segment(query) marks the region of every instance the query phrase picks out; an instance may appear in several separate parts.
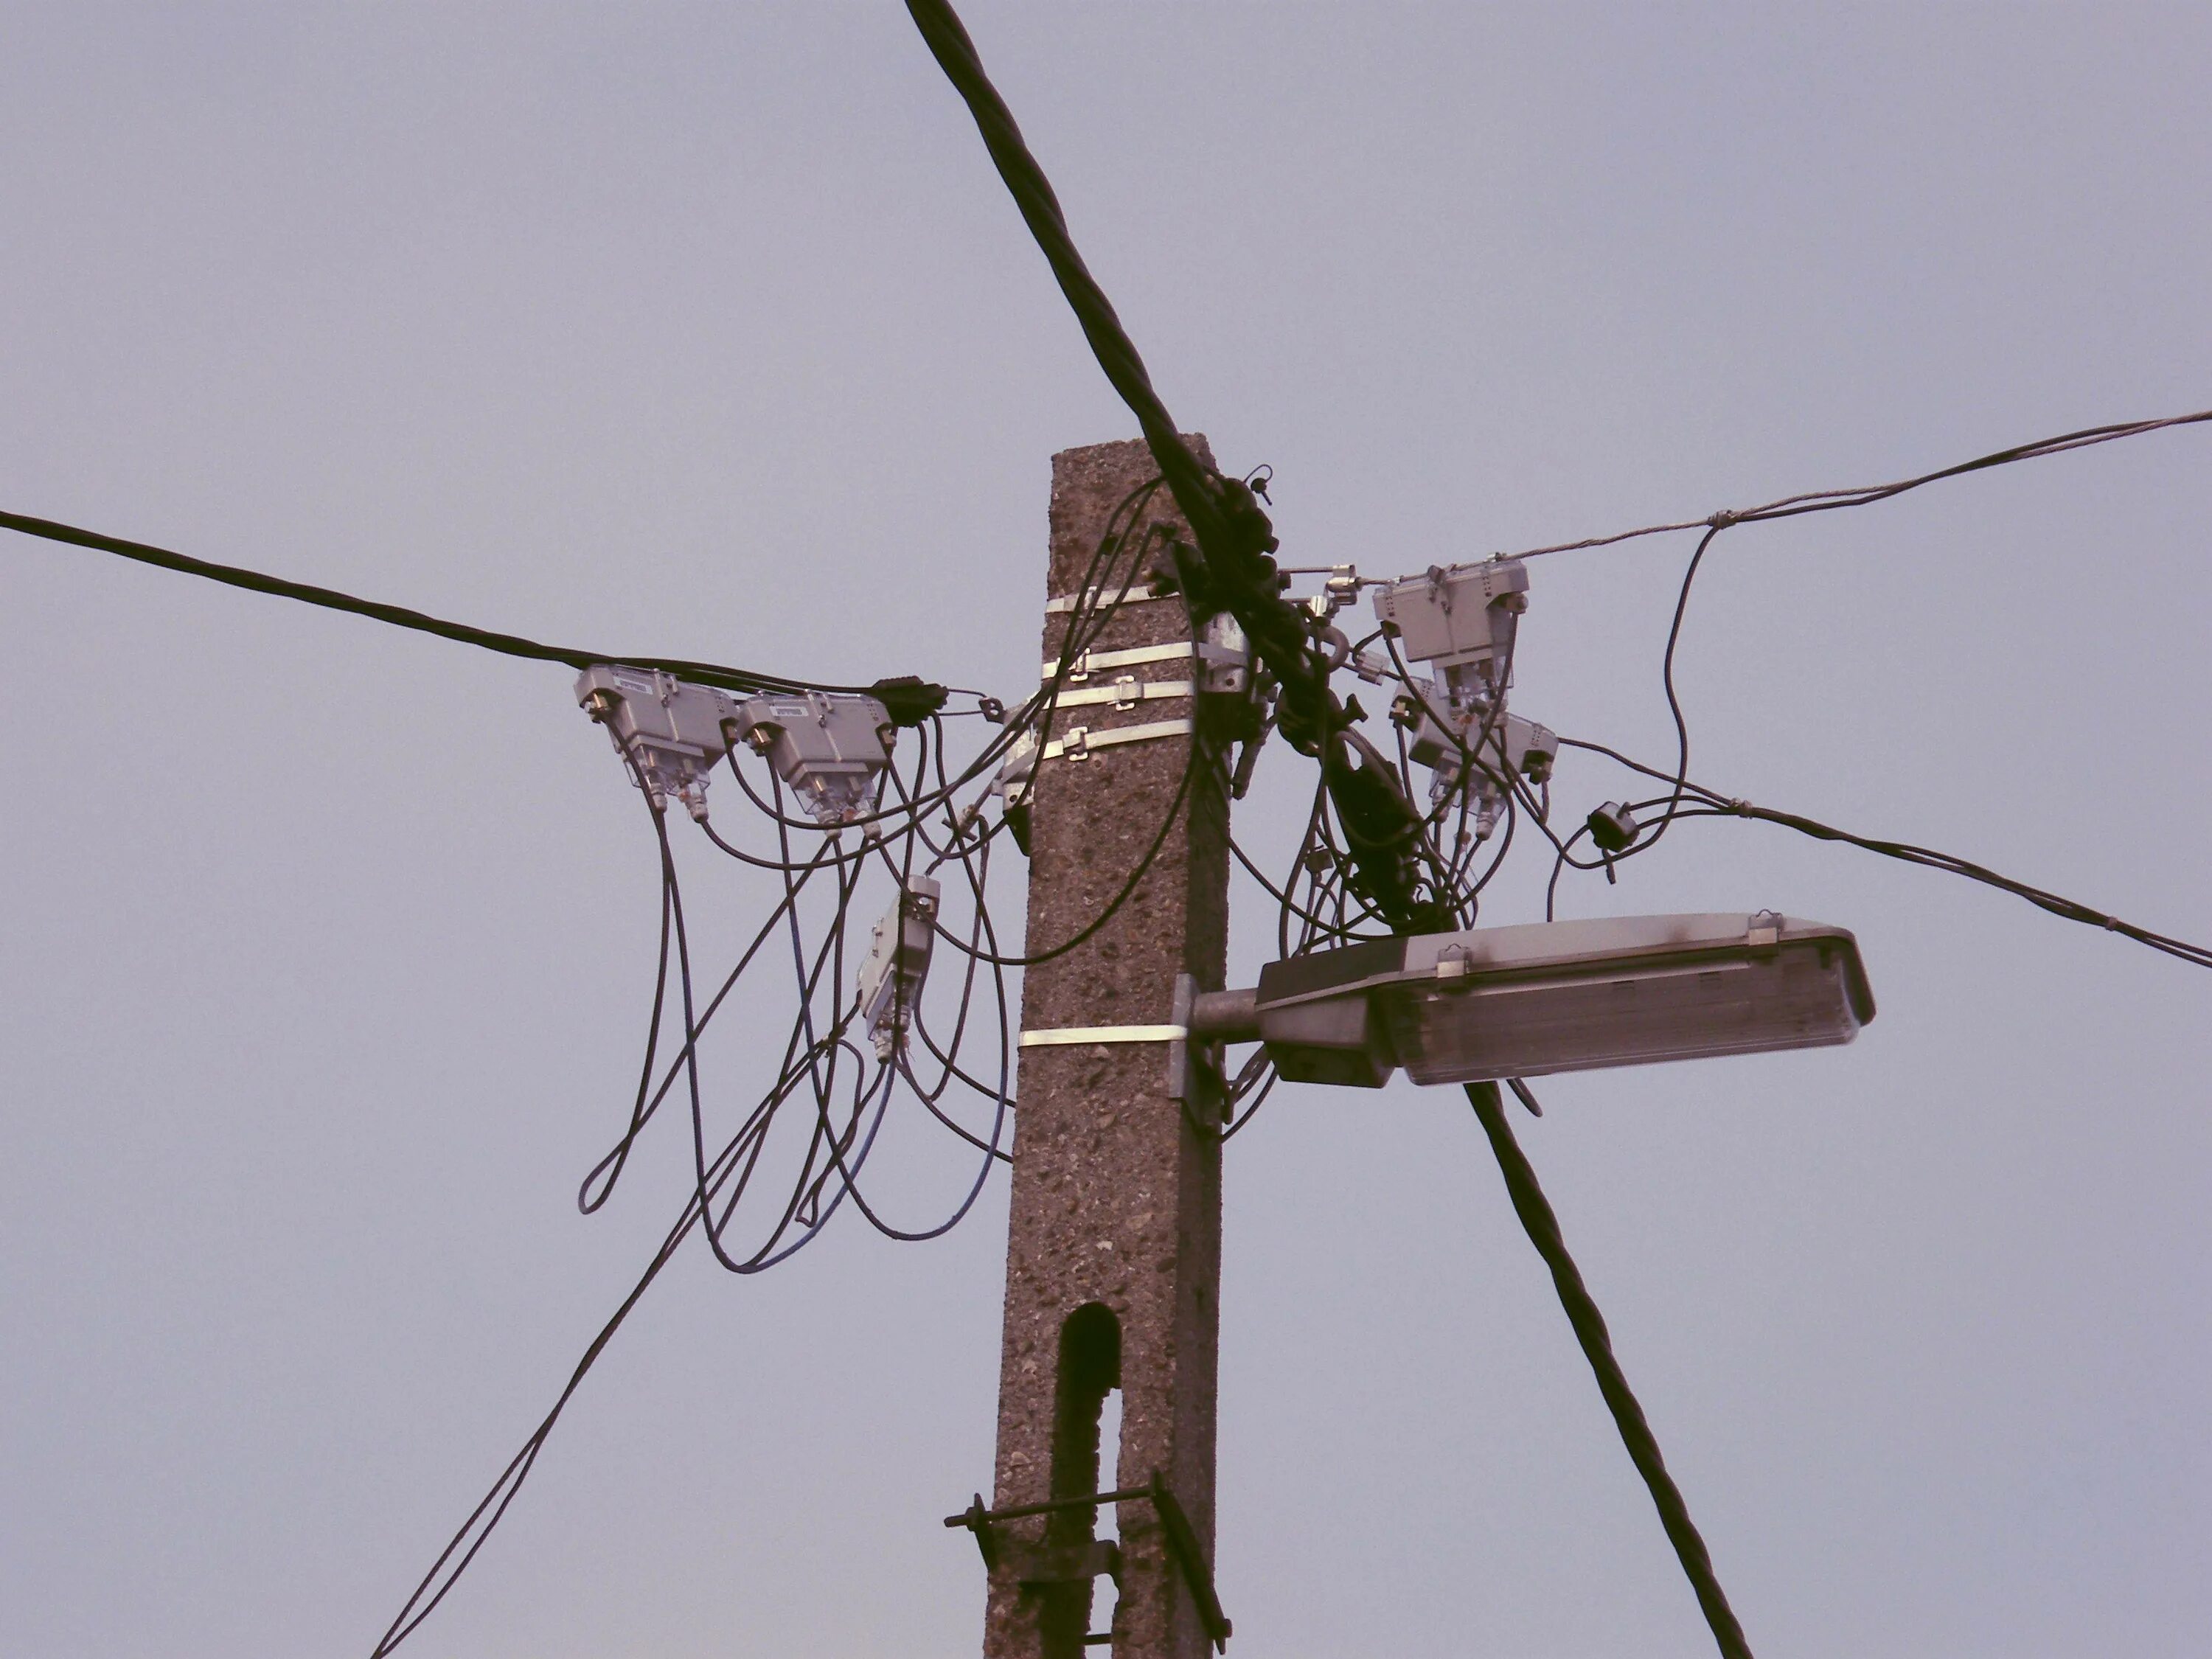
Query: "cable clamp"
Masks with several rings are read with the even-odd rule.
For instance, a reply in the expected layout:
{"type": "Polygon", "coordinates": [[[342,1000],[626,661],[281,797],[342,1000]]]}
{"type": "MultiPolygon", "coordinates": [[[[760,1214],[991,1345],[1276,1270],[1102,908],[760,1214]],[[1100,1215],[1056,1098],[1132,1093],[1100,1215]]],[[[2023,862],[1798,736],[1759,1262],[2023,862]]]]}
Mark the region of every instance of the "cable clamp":
{"type": "Polygon", "coordinates": [[[1741,522],[1744,516],[1743,512],[1724,509],[1713,514],[1705,521],[1709,527],[1716,531],[1726,529],[1741,522]]]}
{"type": "Polygon", "coordinates": [[[1187,718],[1113,728],[1094,733],[1084,727],[1072,728],[1062,736],[1046,744],[1038,757],[1042,760],[1065,758],[1073,761],[1087,760],[1094,750],[1116,745],[1195,733],[1195,720],[1187,718]]]}
{"type": "Polygon", "coordinates": [[[1021,1033],[1018,1048],[1071,1045],[1156,1042],[1181,1042],[1188,1040],[1190,1035],[1188,1024],[1152,1024],[1042,1029],[1021,1033]]]}

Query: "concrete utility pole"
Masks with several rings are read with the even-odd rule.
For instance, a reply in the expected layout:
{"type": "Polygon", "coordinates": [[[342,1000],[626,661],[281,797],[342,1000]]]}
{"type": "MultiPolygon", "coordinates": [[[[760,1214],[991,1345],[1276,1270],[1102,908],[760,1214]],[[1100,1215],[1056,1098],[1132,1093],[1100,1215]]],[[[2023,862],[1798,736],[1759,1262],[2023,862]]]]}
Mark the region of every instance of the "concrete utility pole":
{"type": "MultiPolygon", "coordinates": [[[[1129,1032],[1035,1044],[1036,1034],[1170,1024],[1178,975],[1218,989],[1225,966],[1227,799],[1217,767],[1202,764],[1181,818],[1127,902],[1099,932],[1072,951],[1026,970],[1013,1170],[994,1512],[1042,1505],[1027,1514],[972,1521],[989,1565],[988,1659],[1082,1659],[1097,1574],[1114,1572],[1121,1588],[1110,1645],[1115,1659],[1198,1659],[1227,1632],[1212,1589],[1217,1403],[1220,1189],[1218,1096],[1181,1101],[1171,1089],[1167,1042],[1129,1032]],[[1117,1472],[1119,1549],[1095,1540],[1096,1508],[1052,1504],[1099,1493],[1101,1405],[1117,1386],[1123,1400],[1117,1472]]],[[[1194,757],[1191,731],[1102,745],[1103,733],[1199,716],[1194,698],[1177,697],[1067,708],[1054,718],[1054,738],[1086,727],[1085,757],[1040,759],[1033,778],[1028,938],[1033,951],[1064,941],[1109,903],[1158,833],[1194,757]]],[[[1053,458],[1048,595],[1074,594],[1116,505],[1158,470],[1142,442],[1071,449],[1053,458]]],[[[1193,622],[1180,598],[1126,604],[1091,647],[1094,653],[1190,641],[1193,622]]],[[[1144,681],[1196,681],[1198,664],[1176,657],[1101,670],[1073,685],[1098,687],[1129,673],[1144,681]]],[[[1064,610],[1047,614],[1042,661],[1056,659],[1070,619],[1064,610]]],[[[1145,518],[1188,532],[1163,488],[1145,518]]]]}

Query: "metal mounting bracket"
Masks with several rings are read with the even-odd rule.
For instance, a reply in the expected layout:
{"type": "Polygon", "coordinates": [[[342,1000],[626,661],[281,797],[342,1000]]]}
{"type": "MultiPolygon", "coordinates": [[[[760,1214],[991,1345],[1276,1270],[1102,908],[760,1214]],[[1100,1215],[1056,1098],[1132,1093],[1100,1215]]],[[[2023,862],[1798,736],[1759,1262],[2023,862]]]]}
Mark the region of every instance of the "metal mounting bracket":
{"type": "Polygon", "coordinates": [[[943,1518],[946,1528],[971,1530],[988,1572],[1006,1560],[1023,1575],[1023,1583],[1066,1583],[1110,1572],[1120,1583],[1121,1551],[1111,1544],[1097,1540],[1073,1563],[1034,1559],[1043,1547],[996,1537],[994,1528],[1000,1522],[1103,1504],[1149,1499],[1159,1520],[1166,1548],[1190,1593],[1202,1626],[1216,1651],[1224,1653],[1233,1628],[1219,1601],[1210,1570],[1188,1515],[1158,1470],[1146,1486],[987,1510],[978,1492],[967,1510],[943,1518]],[[1031,1578],[1033,1571],[1054,1576],[1031,1578]],[[1008,1545],[1021,1553],[1009,1556],[1008,1545]]]}
{"type": "Polygon", "coordinates": [[[1172,1028],[1184,1034],[1170,1041],[1166,1060],[1168,1095],[1182,1103],[1194,1126],[1200,1122],[1202,1111],[1210,1104],[1225,1119],[1227,1105],[1219,1042],[1191,1033],[1194,1007],[1199,988],[1193,975],[1179,973],[1176,981],[1171,1007],[1172,1028]]]}

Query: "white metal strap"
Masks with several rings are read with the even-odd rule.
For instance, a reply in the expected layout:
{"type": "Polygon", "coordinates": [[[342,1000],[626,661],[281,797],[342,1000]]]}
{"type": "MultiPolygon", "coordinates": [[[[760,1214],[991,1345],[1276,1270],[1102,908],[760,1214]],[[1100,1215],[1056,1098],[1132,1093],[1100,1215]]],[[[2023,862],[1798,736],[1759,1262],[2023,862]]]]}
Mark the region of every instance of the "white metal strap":
{"type": "Polygon", "coordinates": [[[1181,1042],[1190,1036],[1188,1026],[1176,1024],[1153,1024],[1043,1029],[1022,1032],[1018,1045],[1022,1048],[1065,1045],[1181,1042]]]}
{"type": "MultiPolygon", "coordinates": [[[[1104,651],[1090,650],[1080,653],[1068,664],[1066,678],[1079,680],[1102,670],[1162,661],[1196,659],[1207,662],[1241,666],[1249,662],[1249,653],[1208,641],[1175,641],[1162,645],[1104,651]]],[[[1041,679],[1048,680],[1060,672],[1060,665],[1056,659],[1041,665],[1041,679]]]]}
{"type": "Polygon", "coordinates": [[[1115,745],[1195,733],[1195,722],[1189,718],[1109,728],[1094,734],[1082,727],[1071,728],[1064,736],[1045,744],[1039,758],[1046,760],[1065,757],[1073,760],[1085,760],[1091,750],[1115,745]]]}
{"type": "Polygon", "coordinates": [[[1108,684],[1062,690],[1052,700],[1055,708],[1063,708],[1103,704],[1127,708],[1143,701],[1190,697],[1195,690],[1189,681],[1142,682],[1133,676],[1124,676],[1108,684]]]}
{"type": "Polygon", "coordinates": [[[1079,595],[1065,595],[1048,599],[1045,609],[1047,615],[1064,614],[1103,605],[1148,603],[1182,598],[1180,594],[1152,594],[1140,587],[1132,586],[1116,595],[1102,587],[1091,589],[1079,595]]]}

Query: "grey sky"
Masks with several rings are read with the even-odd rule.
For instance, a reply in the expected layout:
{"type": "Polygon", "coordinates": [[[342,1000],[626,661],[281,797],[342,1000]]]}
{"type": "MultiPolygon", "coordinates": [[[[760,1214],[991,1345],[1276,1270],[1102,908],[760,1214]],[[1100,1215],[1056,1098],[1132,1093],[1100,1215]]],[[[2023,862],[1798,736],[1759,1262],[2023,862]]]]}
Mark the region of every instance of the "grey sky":
{"type": "MultiPolygon", "coordinates": [[[[548,638],[850,680],[906,671],[1015,690],[1034,670],[1049,452],[1132,433],[901,6],[33,5],[0,11],[0,503],[548,638]]],[[[607,1214],[579,1220],[571,1195],[626,1109],[651,976],[655,868],[641,814],[564,674],[13,537],[0,550],[12,717],[0,729],[0,1652],[37,1659],[359,1655],[544,1407],[683,1198],[684,1150],[657,1142],[607,1214]]],[[[1273,462],[1287,554],[1383,572],[1913,471],[2074,426],[2212,404],[2206,12],[2149,6],[974,6],[968,21],[1174,411],[1234,468],[1273,462]]],[[[1698,824],[1565,914],[1776,907],[1857,930],[1882,1013],[1851,1049],[1559,1080],[1523,1133],[1757,1650],[1787,1656],[2198,1655],[2211,1635],[2205,975],[1996,894],[1765,828],[1698,824]]],[[[1456,1091],[1281,1090],[1228,1164],[1219,1579],[1247,1656],[1698,1655],[1711,1644],[1456,1091]]],[[[2212,440],[2200,428],[1988,475],[1885,506],[1723,536],[1700,579],[1680,661],[1700,776],[1750,799],[1958,852],[2182,937],[2212,939],[2203,856],[2212,440]]],[[[1005,1201],[997,1183],[965,1228],[921,1248],[842,1225],[784,1270],[742,1282],[681,1261],[586,1383],[507,1525],[411,1650],[433,1656],[902,1656],[975,1650],[983,1587],[972,1547],[937,1522],[988,1476],[1005,1201]]],[[[1657,659],[1686,542],[1539,562],[1516,706],[1564,732],[1666,755],[1657,659]]],[[[727,953],[766,890],[711,869],[687,841],[702,932],[727,953]]],[[[890,1191],[918,1215],[957,1183],[962,1161],[921,1143],[890,1191]]],[[[1303,764],[1274,752],[1243,822],[1274,846],[1303,764]]],[[[1489,917],[1538,916],[1544,862],[1521,851],[1489,917]]],[[[1265,918],[1246,889],[1238,963],[1261,960],[1265,918]]],[[[1594,805],[1613,777],[1568,766],[1561,799],[1594,805]]]]}

